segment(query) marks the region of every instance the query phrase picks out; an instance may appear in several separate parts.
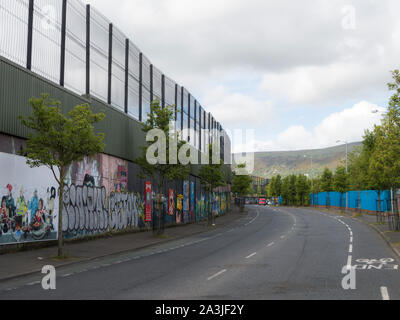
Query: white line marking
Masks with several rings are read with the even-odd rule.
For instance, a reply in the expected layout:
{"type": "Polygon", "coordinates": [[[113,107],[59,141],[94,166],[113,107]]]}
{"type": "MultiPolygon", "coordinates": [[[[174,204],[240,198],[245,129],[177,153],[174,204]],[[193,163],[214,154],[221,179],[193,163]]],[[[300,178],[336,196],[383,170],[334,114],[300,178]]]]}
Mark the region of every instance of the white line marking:
{"type": "Polygon", "coordinates": [[[385,302],[386,301],[390,300],[390,297],[389,296],[387,287],[382,287],[380,288],[381,292],[382,298],[385,302]]]}
{"type": "Polygon", "coordinates": [[[247,226],[253,223],[259,216],[259,212],[257,210],[257,214],[255,218],[248,223],[244,225],[247,226]]]}
{"type": "Polygon", "coordinates": [[[221,275],[227,271],[225,268],[224,270],[222,270],[219,272],[208,278],[207,277],[207,281],[209,281],[221,275]]]}
{"type": "Polygon", "coordinates": [[[274,245],[276,243],[273,242],[267,245],[269,246],[266,247],[270,247],[274,245]]]}
{"type": "Polygon", "coordinates": [[[349,251],[349,253],[352,253],[353,251],[353,246],[354,245],[350,244],[349,251]]]}
{"type": "Polygon", "coordinates": [[[246,259],[249,259],[257,254],[256,252],[254,253],[253,253],[246,257],[246,259]]]}
{"type": "Polygon", "coordinates": [[[286,237],[284,236],[279,237],[282,239],[283,239],[286,237]]]}
{"type": "Polygon", "coordinates": [[[350,243],[353,243],[353,237],[350,237],[350,243]]]}
{"type": "Polygon", "coordinates": [[[352,256],[350,255],[348,256],[347,267],[351,267],[352,261],[352,256]]]}
{"type": "Polygon", "coordinates": [[[68,277],[72,275],[71,273],[63,275],[62,274],[62,278],[64,278],[68,277]]]}

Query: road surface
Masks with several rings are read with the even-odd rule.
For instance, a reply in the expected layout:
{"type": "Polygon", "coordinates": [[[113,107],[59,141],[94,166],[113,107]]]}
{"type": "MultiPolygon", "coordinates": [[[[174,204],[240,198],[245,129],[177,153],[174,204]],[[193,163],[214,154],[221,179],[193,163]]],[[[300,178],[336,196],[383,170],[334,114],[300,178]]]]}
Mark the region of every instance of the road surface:
{"type": "Polygon", "coordinates": [[[399,262],[390,248],[378,234],[367,226],[349,218],[310,209],[278,208],[248,206],[249,214],[228,226],[202,234],[145,249],[58,269],[57,274],[56,290],[48,291],[43,290],[41,284],[42,275],[35,275],[0,283],[0,299],[158,299],[216,299],[220,300],[253,299],[336,299],[345,300],[354,299],[383,300],[400,298],[400,280],[398,268],[399,262]],[[355,289],[344,290],[341,283],[349,264],[356,270],[355,289]]]}

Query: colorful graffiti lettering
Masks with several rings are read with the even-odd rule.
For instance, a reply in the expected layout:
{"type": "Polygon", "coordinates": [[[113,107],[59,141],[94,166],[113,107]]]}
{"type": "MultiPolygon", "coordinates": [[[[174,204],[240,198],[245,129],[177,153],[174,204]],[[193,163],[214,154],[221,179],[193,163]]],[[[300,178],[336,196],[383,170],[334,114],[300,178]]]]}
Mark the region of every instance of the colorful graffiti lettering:
{"type": "Polygon", "coordinates": [[[101,233],[111,231],[117,231],[137,228],[145,226],[144,217],[144,202],[139,194],[129,193],[112,193],[107,197],[106,187],[78,186],[73,185],[69,186],[64,186],[63,226],[63,231],[67,238],[101,233]]]}

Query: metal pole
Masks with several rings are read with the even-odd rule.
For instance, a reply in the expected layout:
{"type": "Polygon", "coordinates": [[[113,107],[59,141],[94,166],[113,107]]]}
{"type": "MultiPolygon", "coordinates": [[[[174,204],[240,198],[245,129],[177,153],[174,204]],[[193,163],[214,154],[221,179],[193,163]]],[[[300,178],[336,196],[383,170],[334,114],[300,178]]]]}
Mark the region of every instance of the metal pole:
{"type": "Polygon", "coordinates": [[[175,101],[174,99],[175,103],[175,130],[176,128],[176,123],[178,119],[177,120],[178,108],[178,86],[179,85],[175,84],[175,101]]]}
{"type": "Polygon", "coordinates": [[[153,84],[153,66],[151,63],[150,68],[150,104],[152,103],[154,99],[153,84]]]}
{"type": "Polygon", "coordinates": [[[67,4],[67,0],[63,0],[62,5],[62,15],[61,36],[61,47],[60,68],[60,86],[64,86],[65,74],[65,56],[66,36],[66,16],[67,4]]]}
{"type": "Polygon", "coordinates": [[[142,122],[143,120],[143,105],[142,101],[143,89],[142,87],[143,83],[143,55],[141,52],[139,55],[139,121],[142,122]]]}
{"type": "Polygon", "coordinates": [[[87,5],[86,8],[86,95],[89,96],[90,94],[90,40],[91,42],[90,35],[90,19],[91,21],[90,12],[90,5],[87,5]]]}
{"type": "Polygon", "coordinates": [[[113,25],[111,22],[109,25],[109,47],[108,66],[108,94],[107,103],[111,105],[112,101],[112,69],[113,43],[113,25]]]}
{"type": "Polygon", "coordinates": [[[124,89],[125,97],[124,101],[125,113],[128,114],[129,110],[128,111],[129,97],[129,53],[129,39],[126,39],[125,46],[125,87],[124,89]]]}
{"type": "Polygon", "coordinates": [[[311,155],[311,171],[310,175],[311,177],[312,193],[312,206],[314,206],[314,191],[313,176],[313,158],[311,155]]]}
{"type": "MultiPolygon", "coordinates": [[[[348,143],[346,140],[346,178],[347,180],[348,168],[348,143]]],[[[346,196],[346,212],[348,209],[348,188],[345,189],[347,189],[346,196]]]]}
{"type": "Polygon", "coordinates": [[[165,76],[163,73],[162,78],[162,94],[161,101],[162,99],[161,105],[162,103],[162,108],[164,109],[166,105],[165,96],[165,76]]]}
{"type": "Polygon", "coordinates": [[[33,32],[33,26],[34,6],[34,0],[29,0],[28,22],[28,30],[27,49],[27,69],[31,71],[32,65],[32,52],[33,32]]]}

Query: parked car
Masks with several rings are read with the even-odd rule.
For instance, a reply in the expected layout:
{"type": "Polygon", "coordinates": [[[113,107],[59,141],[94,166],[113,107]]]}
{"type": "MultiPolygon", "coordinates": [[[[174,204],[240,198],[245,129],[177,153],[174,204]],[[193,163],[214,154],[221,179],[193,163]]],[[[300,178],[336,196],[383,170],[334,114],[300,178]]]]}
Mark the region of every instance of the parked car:
{"type": "Polygon", "coordinates": [[[265,198],[260,198],[259,201],[258,205],[259,204],[260,205],[264,205],[264,207],[267,203],[265,198]]]}

